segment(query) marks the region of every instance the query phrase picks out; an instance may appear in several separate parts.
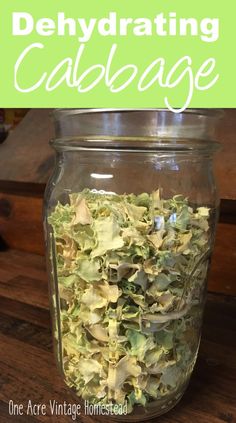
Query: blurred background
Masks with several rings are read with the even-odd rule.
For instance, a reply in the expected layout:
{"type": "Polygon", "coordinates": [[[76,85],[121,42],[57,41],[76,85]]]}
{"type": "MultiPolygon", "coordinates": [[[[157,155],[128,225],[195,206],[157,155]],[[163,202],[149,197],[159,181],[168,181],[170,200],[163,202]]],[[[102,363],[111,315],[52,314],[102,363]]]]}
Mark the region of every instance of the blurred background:
{"type": "MultiPolygon", "coordinates": [[[[42,205],[45,186],[53,168],[54,158],[54,153],[49,145],[49,141],[53,136],[53,126],[50,115],[51,109],[0,109],[0,243],[0,249],[24,252],[44,256],[44,247],[42,217],[42,205]]],[[[211,271],[208,291],[236,295],[235,275],[236,271],[236,109],[227,109],[218,130],[217,139],[222,143],[222,150],[216,155],[215,169],[221,201],[221,210],[211,271]]]]}

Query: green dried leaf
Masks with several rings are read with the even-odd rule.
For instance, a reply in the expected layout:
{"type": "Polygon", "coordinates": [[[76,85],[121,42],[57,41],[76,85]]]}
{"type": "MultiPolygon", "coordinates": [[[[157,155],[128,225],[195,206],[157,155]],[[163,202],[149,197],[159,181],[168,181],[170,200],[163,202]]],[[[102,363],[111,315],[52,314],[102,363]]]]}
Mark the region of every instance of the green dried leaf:
{"type": "Polygon", "coordinates": [[[100,268],[100,264],[98,260],[93,260],[85,258],[78,258],[76,262],[77,264],[77,268],[75,271],[82,279],[88,282],[92,282],[101,280],[100,268]]]}
{"type": "Polygon", "coordinates": [[[92,226],[93,230],[94,230],[97,243],[96,247],[92,250],[91,256],[92,258],[101,256],[110,250],[115,250],[123,247],[124,243],[123,239],[120,235],[120,228],[117,222],[114,217],[110,216],[102,219],[95,220],[92,226]]]}

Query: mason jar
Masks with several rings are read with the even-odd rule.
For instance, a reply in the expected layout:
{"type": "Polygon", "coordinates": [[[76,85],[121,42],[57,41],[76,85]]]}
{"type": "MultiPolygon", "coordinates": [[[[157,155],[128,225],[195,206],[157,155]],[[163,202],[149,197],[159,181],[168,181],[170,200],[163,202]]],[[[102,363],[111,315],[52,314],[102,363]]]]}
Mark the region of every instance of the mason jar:
{"type": "Polygon", "coordinates": [[[55,170],[46,188],[45,203],[45,223],[54,343],[58,367],[65,382],[82,404],[94,411],[94,416],[107,415],[108,420],[133,421],[149,420],[168,411],[180,400],[187,386],[196,361],[199,346],[210,256],[212,251],[219,202],[213,172],[213,156],[219,145],[213,140],[216,124],[221,114],[220,110],[187,110],[179,115],[166,110],[57,109],[54,113],[56,138],[50,143],[56,152],[55,170]]]}

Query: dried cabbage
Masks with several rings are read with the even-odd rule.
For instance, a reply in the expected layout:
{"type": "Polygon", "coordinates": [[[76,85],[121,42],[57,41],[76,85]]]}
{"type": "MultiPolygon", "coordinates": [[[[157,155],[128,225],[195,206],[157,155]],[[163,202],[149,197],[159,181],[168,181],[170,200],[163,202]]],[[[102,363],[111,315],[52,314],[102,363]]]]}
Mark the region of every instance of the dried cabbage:
{"type": "Polygon", "coordinates": [[[93,403],[129,404],[129,413],[137,405],[147,406],[150,402],[160,400],[178,391],[185,383],[195,362],[202,309],[201,302],[203,297],[210,248],[209,227],[210,209],[206,207],[193,207],[181,194],[169,199],[162,199],[159,192],[123,195],[99,194],[87,189],[80,193],[71,194],[68,205],[58,204],[47,220],[52,228],[52,251],[56,251],[56,268],[54,272],[57,276],[59,285],[57,305],[60,310],[60,335],[63,367],[66,382],[81,397],[93,403]]]}

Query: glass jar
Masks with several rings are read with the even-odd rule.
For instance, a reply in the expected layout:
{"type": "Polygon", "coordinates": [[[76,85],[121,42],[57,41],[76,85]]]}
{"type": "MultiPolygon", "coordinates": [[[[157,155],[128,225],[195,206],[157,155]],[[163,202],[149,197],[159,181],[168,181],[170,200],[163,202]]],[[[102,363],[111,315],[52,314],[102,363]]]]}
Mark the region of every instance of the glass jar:
{"type": "Polygon", "coordinates": [[[209,261],[211,255],[219,203],[212,168],[213,154],[219,146],[213,140],[216,123],[221,114],[220,110],[188,110],[178,115],[166,110],[113,110],[59,109],[54,112],[56,137],[51,143],[56,152],[55,170],[47,186],[45,198],[45,218],[54,341],[58,366],[65,382],[95,417],[107,410],[108,418],[122,421],[144,421],[170,410],[181,398],[186,388],[196,360],[199,346],[209,261]]]}

